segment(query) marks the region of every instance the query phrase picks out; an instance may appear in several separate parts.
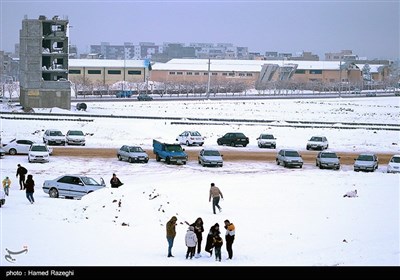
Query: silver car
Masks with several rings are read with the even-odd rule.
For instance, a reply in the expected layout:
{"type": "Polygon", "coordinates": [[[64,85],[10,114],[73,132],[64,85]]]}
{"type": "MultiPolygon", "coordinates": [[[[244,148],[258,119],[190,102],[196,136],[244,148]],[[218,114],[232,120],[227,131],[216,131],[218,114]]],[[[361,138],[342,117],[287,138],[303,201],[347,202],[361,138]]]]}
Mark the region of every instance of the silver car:
{"type": "Polygon", "coordinates": [[[198,159],[198,163],[202,165],[203,167],[206,166],[213,166],[222,167],[223,165],[223,157],[218,150],[209,148],[205,148],[207,149],[203,149],[199,152],[198,159]]]}
{"type": "Polygon", "coordinates": [[[101,183],[98,183],[94,178],[83,175],[63,175],[52,180],[45,180],[43,184],[43,191],[51,197],[53,198],[57,198],[61,196],[66,197],[76,198],[80,198],[87,194],[100,189],[106,187],[104,180],[101,177],[101,183]]]}
{"type": "Polygon", "coordinates": [[[341,169],[340,168],[340,159],[335,152],[323,151],[322,151],[318,153],[316,159],[316,166],[320,168],[321,169],[325,168],[329,168],[337,170],[341,169]]]}
{"type": "Polygon", "coordinates": [[[261,134],[257,139],[258,147],[261,148],[267,147],[276,149],[276,138],[271,134],[261,134]]]}
{"type": "Polygon", "coordinates": [[[46,144],[39,143],[35,143],[31,145],[28,155],[28,160],[30,163],[35,162],[39,162],[43,163],[45,162],[49,162],[50,155],[50,151],[46,144]]]}
{"type": "Polygon", "coordinates": [[[369,171],[374,172],[377,168],[378,170],[378,157],[374,154],[360,154],[355,160],[354,167],[354,171],[369,171]]]}
{"type": "Polygon", "coordinates": [[[66,134],[66,141],[68,145],[80,145],[85,146],[85,137],[84,133],[80,130],[69,130],[66,134]]]}
{"type": "Polygon", "coordinates": [[[143,163],[147,163],[149,159],[149,157],[147,153],[139,146],[135,146],[123,145],[117,152],[117,156],[118,160],[125,160],[131,163],[136,163],[134,162],[143,163]]]}
{"type": "Polygon", "coordinates": [[[24,139],[13,139],[8,143],[4,145],[3,146],[3,150],[4,148],[5,152],[11,155],[22,154],[28,154],[31,146],[34,142],[35,141],[24,139]]]}
{"type": "Polygon", "coordinates": [[[281,149],[278,153],[276,157],[276,161],[277,165],[281,164],[285,167],[298,167],[302,168],[303,164],[303,160],[301,156],[298,152],[298,151],[291,149],[281,149]]]}

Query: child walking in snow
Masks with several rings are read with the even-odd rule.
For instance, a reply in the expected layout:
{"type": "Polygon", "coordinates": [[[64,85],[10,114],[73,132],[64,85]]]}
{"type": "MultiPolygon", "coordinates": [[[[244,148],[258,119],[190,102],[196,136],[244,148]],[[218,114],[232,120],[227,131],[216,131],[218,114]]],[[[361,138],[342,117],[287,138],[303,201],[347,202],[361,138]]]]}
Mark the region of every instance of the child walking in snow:
{"type": "Polygon", "coordinates": [[[214,238],[213,240],[213,244],[215,249],[215,260],[221,262],[221,248],[223,244],[223,240],[218,233],[214,238]]]}

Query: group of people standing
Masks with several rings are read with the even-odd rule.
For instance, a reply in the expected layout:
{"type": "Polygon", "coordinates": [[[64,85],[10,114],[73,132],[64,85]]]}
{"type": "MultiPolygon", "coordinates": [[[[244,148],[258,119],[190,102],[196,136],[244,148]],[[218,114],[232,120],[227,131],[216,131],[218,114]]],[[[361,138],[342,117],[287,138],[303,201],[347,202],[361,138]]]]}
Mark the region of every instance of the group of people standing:
{"type": "MultiPolygon", "coordinates": [[[[19,164],[17,166],[16,177],[20,179],[19,180],[20,190],[25,190],[26,192],[26,197],[32,205],[35,201],[33,196],[34,192],[35,183],[33,179],[33,175],[31,174],[26,175],[28,172],[26,168],[19,164]]],[[[9,190],[11,186],[11,182],[10,178],[7,176],[3,179],[2,183],[5,196],[9,196],[9,190]]],[[[4,200],[1,204],[4,204],[5,200],[5,197],[4,200]]]]}
{"type": "MultiPolygon", "coordinates": [[[[185,245],[187,246],[186,259],[191,259],[194,257],[201,257],[201,246],[203,238],[202,233],[204,232],[203,221],[201,217],[198,217],[194,223],[190,224],[185,221],[185,222],[189,227],[185,236],[185,245]],[[197,248],[197,254],[196,251],[196,246],[197,248]]],[[[215,261],[221,261],[221,248],[223,245],[223,240],[220,235],[219,224],[215,223],[210,229],[207,236],[205,248],[205,251],[209,253],[211,258],[213,253],[213,249],[215,249],[215,261]]],[[[224,221],[226,231],[225,236],[226,247],[228,254],[228,259],[233,259],[233,251],[232,247],[235,236],[235,225],[228,220],[224,221]]],[[[172,249],[176,233],[177,217],[173,215],[166,225],[166,229],[168,245],[168,257],[174,257],[172,254],[172,249]]]]}

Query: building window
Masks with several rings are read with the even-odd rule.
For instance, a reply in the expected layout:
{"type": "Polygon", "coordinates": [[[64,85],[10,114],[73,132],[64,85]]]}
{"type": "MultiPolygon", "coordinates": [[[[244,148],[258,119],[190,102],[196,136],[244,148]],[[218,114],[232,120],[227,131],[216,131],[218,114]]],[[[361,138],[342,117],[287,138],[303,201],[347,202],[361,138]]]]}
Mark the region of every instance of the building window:
{"type": "Polygon", "coordinates": [[[229,74],[225,72],[221,74],[223,75],[221,76],[227,76],[229,74]]]}
{"type": "Polygon", "coordinates": [[[230,76],[234,76],[236,74],[232,73],[227,74],[230,76]]]}
{"type": "Polygon", "coordinates": [[[183,75],[183,72],[177,72],[177,75],[183,75]]]}
{"type": "Polygon", "coordinates": [[[140,75],[143,73],[139,70],[128,70],[128,75],[140,75]]]}
{"type": "Polygon", "coordinates": [[[244,77],[246,75],[243,73],[239,73],[240,78],[241,77],[244,77]]]}
{"type": "Polygon", "coordinates": [[[69,74],[81,74],[81,70],[71,70],[73,69],[69,70],[69,74]]]}
{"type": "Polygon", "coordinates": [[[200,73],[199,72],[195,72],[194,75],[200,75],[200,73]]]}
{"type": "Polygon", "coordinates": [[[246,76],[251,77],[254,75],[251,73],[247,73],[246,76]]]}
{"type": "Polygon", "coordinates": [[[208,72],[204,72],[203,74],[204,76],[208,75],[208,72]]]}
{"type": "Polygon", "coordinates": [[[301,69],[296,69],[295,72],[295,74],[305,74],[305,70],[301,69]]]}
{"type": "Polygon", "coordinates": [[[101,74],[101,70],[88,70],[88,74],[101,74]]]}
{"type": "Polygon", "coordinates": [[[310,74],[322,74],[322,70],[310,70],[310,74]]]}
{"type": "Polygon", "coordinates": [[[176,75],[176,73],[174,72],[169,72],[169,75],[176,75]]]}
{"type": "Polygon", "coordinates": [[[120,75],[121,74],[121,70],[108,70],[107,73],[113,75],[120,75]]]}
{"type": "Polygon", "coordinates": [[[217,76],[219,74],[215,72],[214,73],[213,71],[212,76],[217,76]]]}
{"type": "Polygon", "coordinates": [[[186,75],[193,75],[193,73],[191,72],[186,72],[186,75]]]}

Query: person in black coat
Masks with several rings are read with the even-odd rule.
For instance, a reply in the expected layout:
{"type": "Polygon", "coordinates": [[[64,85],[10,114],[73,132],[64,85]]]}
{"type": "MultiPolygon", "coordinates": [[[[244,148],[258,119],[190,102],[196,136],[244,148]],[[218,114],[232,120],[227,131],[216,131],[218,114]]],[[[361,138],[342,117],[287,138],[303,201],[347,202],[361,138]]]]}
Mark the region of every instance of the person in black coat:
{"type": "Polygon", "coordinates": [[[114,172],[113,175],[110,181],[111,187],[112,188],[117,188],[122,185],[124,184],[120,181],[120,180],[116,175],[114,172]]]}
{"type": "Polygon", "coordinates": [[[219,230],[219,224],[217,223],[211,227],[209,232],[207,236],[206,244],[205,249],[206,252],[210,253],[210,257],[212,256],[212,252],[214,245],[214,237],[222,233],[219,230]]]}
{"type": "Polygon", "coordinates": [[[33,195],[34,191],[35,183],[31,174],[30,173],[27,177],[27,179],[24,184],[24,187],[26,191],[26,196],[30,203],[32,204],[34,203],[34,199],[33,195]]]}

